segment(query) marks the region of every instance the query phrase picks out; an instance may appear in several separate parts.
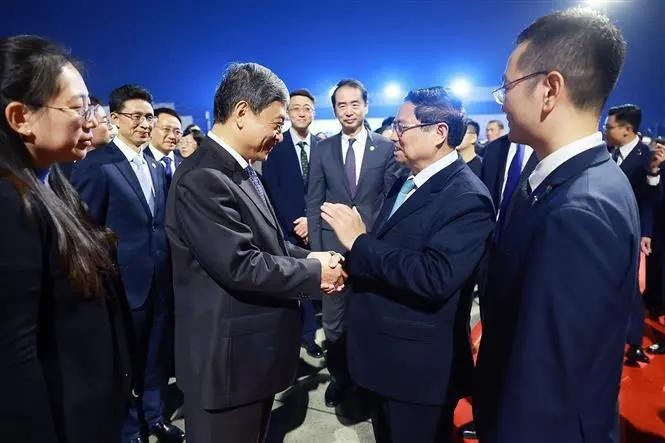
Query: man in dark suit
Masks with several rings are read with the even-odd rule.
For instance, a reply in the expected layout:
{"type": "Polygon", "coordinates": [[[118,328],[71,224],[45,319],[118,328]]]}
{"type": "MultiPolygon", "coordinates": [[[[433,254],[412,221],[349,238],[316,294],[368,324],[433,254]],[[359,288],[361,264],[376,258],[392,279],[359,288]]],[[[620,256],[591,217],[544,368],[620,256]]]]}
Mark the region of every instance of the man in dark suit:
{"type": "Polygon", "coordinates": [[[176,372],[178,384],[184,392],[188,441],[196,443],[264,441],[274,395],[292,384],[297,371],[300,339],[299,300],[323,289],[328,292],[340,289],[343,279],[339,255],[327,252],[313,253],[285,241],[271,204],[251,162],[264,160],[277,142],[281,141],[289,94],[283,82],[264,66],[249,63],[230,65],[217,90],[214,101],[214,125],[198,149],[176,172],[168,197],[167,228],[173,260],[176,327],[176,372]]]}
{"type": "Polygon", "coordinates": [[[175,110],[168,108],[158,108],[154,110],[155,122],[151,136],[151,141],[144,151],[147,156],[162,164],[164,171],[164,177],[165,189],[167,194],[175,171],[182,161],[183,157],[176,149],[182,136],[182,126],[181,119],[175,110]]]}
{"type": "Polygon", "coordinates": [[[627,179],[610,157],[598,128],[601,110],[616,81],[624,61],[625,43],[620,32],[606,17],[588,8],[560,11],[538,19],[521,33],[504,73],[504,85],[493,92],[510,122],[510,141],[531,145],[540,161],[522,189],[517,190],[501,230],[495,234],[495,246],[491,254],[483,318],[483,334],[477,362],[477,382],[473,403],[480,440],[484,443],[539,441],[545,443],[619,442],[618,395],[629,311],[635,292],[640,237],[638,207],[627,179]]]}
{"type": "MultiPolygon", "coordinates": [[[[311,153],[317,146],[317,140],[309,131],[315,112],[315,101],[313,95],[305,89],[291,91],[289,107],[287,111],[291,122],[291,128],[283,134],[283,140],[275,146],[268,158],[262,165],[262,176],[285,238],[292,243],[309,249],[305,198],[309,175],[311,153]]],[[[315,333],[317,328],[316,313],[312,300],[301,300],[301,312],[303,329],[301,338],[303,346],[308,354],[315,358],[323,358],[323,351],[315,341],[315,333]]]]}
{"type": "Polygon", "coordinates": [[[92,151],[83,161],[76,163],[71,176],[71,182],[87,205],[91,214],[98,222],[114,231],[118,237],[118,261],[120,274],[131,311],[133,323],[133,343],[136,367],[136,387],[122,431],[122,441],[134,443],[148,442],[148,434],[155,435],[161,443],[183,442],[184,432],[163,420],[163,393],[168,383],[168,337],[171,332],[168,320],[171,293],[171,275],[164,221],[165,211],[165,195],[164,170],[160,163],[144,155],[141,147],[149,141],[154,119],[151,94],[146,90],[136,85],[125,85],[112,91],[110,99],[111,117],[118,128],[118,135],[109,145],[92,151]]]}
{"type": "MultiPolygon", "coordinates": [[[[659,164],[652,165],[652,154],[648,146],[641,142],[638,133],[641,120],[641,111],[639,107],[629,104],[610,108],[604,127],[606,140],[610,149],[613,159],[620,167],[629,180],[637,201],[640,215],[641,239],[641,252],[648,256],[651,252],[652,225],[653,210],[661,189],[659,164]]],[[[642,341],[644,330],[644,305],[638,288],[636,288],[637,294],[634,299],[633,308],[631,312],[627,338],[628,347],[625,364],[629,366],[640,367],[638,362],[649,363],[649,359],[642,347],[642,341]]]]}
{"type": "MultiPolygon", "coordinates": [[[[393,155],[394,146],[391,141],[377,134],[367,131],[363,124],[368,110],[367,91],[358,80],[342,80],[337,85],[331,97],[334,112],[342,127],[341,132],[321,142],[312,156],[307,197],[307,214],[310,246],[313,251],[332,250],[342,252],[343,248],[329,225],[320,219],[320,207],[325,202],[340,203],[357,208],[367,226],[372,227],[386,194],[396,179],[395,172],[398,168],[393,155]]],[[[327,362],[332,379],[325,393],[325,404],[332,408],[341,402],[351,383],[349,378],[346,357],[344,332],[345,296],[341,294],[335,297],[324,297],[322,301],[323,327],[328,345],[327,362]]]]}
{"type": "Polygon", "coordinates": [[[436,87],[409,92],[395,119],[393,139],[404,154],[410,175],[397,182],[389,193],[372,233],[368,234],[358,211],[341,204],[324,203],[321,216],[334,230],[341,244],[348,250],[348,270],[352,285],[347,314],[349,366],[354,381],[374,394],[372,424],[377,442],[417,442],[421,443],[450,442],[454,410],[459,398],[469,394],[473,367],[469,331],[471,293],[461,290],[473,277],[487,246],[494,224],[494,210],[488,191],[455,151],[465,133],[461,103],[449,96],[444,88],[436,87]]]}

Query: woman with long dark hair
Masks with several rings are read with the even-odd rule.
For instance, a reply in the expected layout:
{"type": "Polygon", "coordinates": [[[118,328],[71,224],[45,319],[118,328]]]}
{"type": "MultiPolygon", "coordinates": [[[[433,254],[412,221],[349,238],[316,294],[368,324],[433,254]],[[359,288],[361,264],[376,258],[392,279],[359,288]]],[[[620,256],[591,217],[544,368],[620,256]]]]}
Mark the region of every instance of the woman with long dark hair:
{"type": "Polygon", "coordinates": [[[87,88],[75,63],[61,48],[39,37],[17,36],[0,40],[0,441],[16,443],[45,443],[114,442],[118,440],[129,376],[123,318],[112,254],[115,239],[111,233],[90,221],[78,195],[54,163],[81,160],[92,141],[91,129],[96,126],[95,107],[90,105],[87,88]]]}

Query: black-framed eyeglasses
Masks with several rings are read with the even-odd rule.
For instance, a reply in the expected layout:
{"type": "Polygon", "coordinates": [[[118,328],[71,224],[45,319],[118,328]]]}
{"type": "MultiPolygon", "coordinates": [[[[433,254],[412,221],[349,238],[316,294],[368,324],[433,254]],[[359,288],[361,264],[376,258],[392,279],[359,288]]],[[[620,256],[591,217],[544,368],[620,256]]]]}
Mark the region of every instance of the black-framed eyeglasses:
{"type": "Polygon", "coordinates": [[[87,122],[91,121],[93,117],[97,115],[98,112],[100,112],[101,108],[99,105],[92,105],[85,107],[57,107],[45,105],[40,105],[39,107],[58,110],[65,112],[72,111],[85,121],[87,122]]]}
{"type": "Polygon", "coordinates": [[[504,84],[491,92],[496,102],[501,105],[505,104],[506,94],[507,90],[508,90],[516,85],[521,82],[539,75],[545,75],[549,73],[549,71],[537,71],[504,84]]]}
{"type": "Polygon", "coordinates": [[[132,113],[115,112],[118,114],[126,117],[131,119],[133,123],[138,124],[140,124],[145,118],[145,121],[149,124],[153,124],[156,117],[152,114],[132,113]]]}
{"type": "Polygon", "coordinates": [[[391,127],[396,134],[401,137],[403,133],[411,129],[429,126],[447,122],[443,121],[439,121],[435,122],[418,124],[409,126],[397,120],[394,120],[391,125],[391,127]]]}

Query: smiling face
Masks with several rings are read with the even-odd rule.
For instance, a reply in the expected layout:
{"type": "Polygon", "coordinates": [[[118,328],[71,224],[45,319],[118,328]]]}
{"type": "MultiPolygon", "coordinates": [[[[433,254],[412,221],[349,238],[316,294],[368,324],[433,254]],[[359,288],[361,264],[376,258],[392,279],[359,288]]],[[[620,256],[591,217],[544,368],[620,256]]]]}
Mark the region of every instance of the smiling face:
{"type": "Polygon", "coordinates": [[[291,97],[288,109],[288,115],[294,129],[301,131],[307,131],[313,120],[314,116],[314,104],[309,97],[295,95],[291,97]]]}
{"type": "Polygon", "coordinates": [[[365,117],[368,111],[368,107],[362,96],[362,91],[358,88],[351,86],[342,86],[335,92],[335,103],[334,112],[342,127],[343,132],[348,135],[355,135],[362,130],[365,117]]]}
{"type": "Polygon", "coordinates": [[[79,112],[83,109],[90,106],[87,88],[83,79],[77,69],[70,64],[64,65],[58,79],[58,93],[40,107],[26,112],[27,126],[30,130],[30,136],[26,138],[26,146],[33,158],[36,167],[46,167],[56,162],[65,162],[79,160],[85,157],[87,149],[92,146],[92,130],[97,124],[96,116],[91,116],[90,120],[85,120],[79,112]]]}
{"type": "Polygon", "coordinates": [[[158,150],[166,155],[175,149],[180,141],[182,134],[181,122],[174,116],[167,113],[163,112],[157,118],[152,131],[151,140],[151,145],[158,150]]]}
{"type": "Polygon", "coordinates": [[[280,101],[275,101],[256,115],[248,108],[242,133],[243,134],[244,144],[247,148],[247,155],[251,161],[262,161],[266,159],[268,155],[275,145],[283,140],[282,130],[286,117],[286,109],[285,104],[280,101]]]}
{"type": "Polygon", "coordinates": [[[147,101],[140,99],[131,99],[124,102],[119,111],[112,113],[112,119],[118,130],[118,134],[124,142],[129,144],[137,148],[146,143],[150,140],[152,128],[154,123],[154,113],[152,105],[147,101]]]}

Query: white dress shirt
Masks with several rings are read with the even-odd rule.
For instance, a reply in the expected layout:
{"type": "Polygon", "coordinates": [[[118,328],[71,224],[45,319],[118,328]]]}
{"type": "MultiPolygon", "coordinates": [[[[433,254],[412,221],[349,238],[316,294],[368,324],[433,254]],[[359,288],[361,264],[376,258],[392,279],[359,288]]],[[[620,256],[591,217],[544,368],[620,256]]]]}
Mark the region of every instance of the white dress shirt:
{"type": "Polygon", "coordinates": [[[243,158],[239,153],[215,134],[211,130],[207,134],[208,136],[230,154],[237,162],[244,171],[249,165],[248,161],[243,158]]]}
{"type": "MultiPolygon", "coordinates": [[[[624,145],[619,148],[619,154],[616,160],[617,164],[619,167],[632,151],[638,144],[640,140],[638,136],[634,136],[636,137],[630,142],[624,145]]],[[[646,179],[648,185],[653,186],[657,186],[660,182],[660,175],[654,176],[647,175],[646,179]]]]}
{"type": "Polygon", "coordinates": [[[541,183],[555,170],[564,163],[579,154],[604,143],[600,131],[590,135],[577,140],[556,150],[540,161],[528,179],[531,190],[536,190],[541,183]]]}
{"type": "Polygon", "coordinates": [[[368,136],[367,130],[364,127],[356,136],[350,137],[343,133],[341,139],[342,157],[344,164],[346,160],[346,155],[348,148],[349,139],[353,138],[356,140],[352,145],[354,152],[355,158],[356,180],[356,186],[358,183],[366,144],[368,136]]]}
{"type": "Polygon", "coordinates": [[[155,160],[159,162],[166,168],[166,163],[161,160],[165,157],[167,157],[171,160],[170,164],[171,174],[175,173],[176,164],[175,163],[175,156],[173,152],[174,151],[170,151],[168,155],[164,155],[162,152],[155,148],[151,145],[149,145],[148,148],[152,153],[155,160]]]}
{"type": "Polygon", "coordinates": [[[308,132],[307,138],[301,138],[299,134],[291,127],[289,130],[297,156],[299,166],[301,171],[301,175],[303,174],[302,165],[300,162],[300,148],[298,145],[299,142],[304,142],[305,144],[304,148],[307,155],[308,163],[311,159],[310,155],[311,151],[311,139],[312,135],[308,132]]]}
{"type": "Polygon", "coordinates": [[[410,175],[408,179],[413,179],[414,183],[416,187],[408,193],[404,201],[408,200],[413,193],[420,188],[432,177],[453,163],[458,159],[458,154],[456,150],[453,151],[426,167],[414,176],[410,175]]]}
{"type": "Polygon", "coordinates": [[[137,152],[126,144],[120,137],[116,136],[113,140],[113,142],[125,156],[129,162],[139,182],[142,182],[141,174],[143,174],[147,177],[150,177],[150,185],[153,198],[155,195],[154,185],[152,182],[152,176],[150,172],[150,167],[144,157],[142,149],[138,152],[137,152]],[[134,159],[139,156],[139,161],[134,159]],[[139,162],[141,170],[137,164],[139,162]]]}

